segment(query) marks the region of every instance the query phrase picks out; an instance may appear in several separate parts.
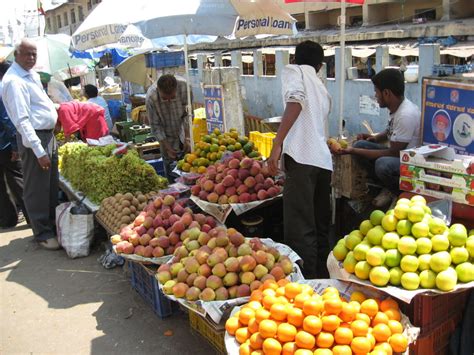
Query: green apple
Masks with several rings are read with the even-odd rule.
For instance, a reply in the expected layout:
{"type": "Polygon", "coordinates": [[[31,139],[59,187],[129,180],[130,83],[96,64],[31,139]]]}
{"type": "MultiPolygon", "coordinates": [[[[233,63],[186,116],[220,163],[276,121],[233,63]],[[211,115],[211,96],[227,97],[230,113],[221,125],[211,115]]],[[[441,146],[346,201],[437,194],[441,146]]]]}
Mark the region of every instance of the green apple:
{"type": "Polygon", "coordinates": [[[426,200],[423,196],[419,195],[413,195],[415,196],[411,197],[410,202],[411,204],[415,204],[426,205],[426,200]]]}
{"type": "Polygon", "coordinates": [[[385,231],[382,226],[378,225],[376,225],[376,226],[369,230],[367,234],[367,238],[369,242],[373,245],[380,245],[381,243],[382,237],[384,236],[385,232],[385,231]]]}
{"type": "Polygon", "coordinates": [[[416,241],[413,237],[409,236],[403,236],[399,241],[397,247],[401,254],[406,255],[411,255],[415,253],[417,249],[417,245],[416,241]]]}
{"type": "Polygon", "coordinates": [[[460,264],[465,262],[469,260],[469,254],[466,248],[462,247],[455,247],[451,248],[450,253],[452,259],[452,263],[456,264],[460,264]]]}
{"type": "Polygon", "coordinates": [[[436,235],[431,238],[432,248],[433,252],[445,251],[449,249],[450,244],[449,240],[447,236],[443,234],[439,235],[436,235]]]}
{"type": "Polygon", "coordinates": [[[455,269],[459,281],[464,282],[469,282],[474,281],[474,264],[473,264],[469,262],[464,262],[464,263],[457,265],[455,269]]]}
{"type": "Polygon", "coordinates": [[[440,251],[442,252],[438,252],[431,255],[430,263],[430,267],[433,271],[438,273],[445,270],[450,266],[452,261],[451,258],[450,254],[446,251],[440,251]]]}
{"type": "Polygon", "coordinates": [[[414,223],[411,229],[411,234],[416,238],[427,237],[430,231],[428,223],[422,221],[420,222],[414,223]]]}
{"type": "Polygon", "coordinates": [[[382,238],[382,239],[381,243],[383,248],[387,250],[397,248],[398,243],[400,238],[398,234],[394,232],[388,232],[387,234],[386,232],[382,238]]]}
{"type": "Polygon", "coordinates": [[[352,251],[350,251],[346,256],[343,263],[343,268],[349,273],[354,273],[354,269],[357,262],[357,260],[355,259],[352,251]]]}
{"type": "Polygon", "coordinates": [[[394,215],[394,210],[392,209],[390,209],[386,211],[385,215],[394,215]]]}
{"type": "Polygon", "coordinates": [[[420,283],[420,279],[418,274],[414,272],[404,272],[401,278],[401,281],[402,287],[408,290],[414,290],[418,289],[420,283]]]}
{"type": "Polygon", "coordinates": [[[385,215],[385,213],[383,211],[379,210],[375,210],[373,211],[372,211],[369,218],[372,225],[376,226],[381,224],[382,219],[385,215]]]}
{"type": "Polygon", "coordinates": [[[398,234],[402,236],[407,235],[408,235],[411,233],[411,229],[413,224],[408,220],[401,220],[397,223],[397,227],[396,229],[398,234]]]}
{"type": "Polygon", "coordinates": [[[376,266],[371,269],[369,273],[369,277],[372,284],[377,285],[375,286],[383,287],[387,285],[390,279],[390,273],[388,269],[384,266],[376,266]]]}
{"type": "Polygon", "coordinates": [[[430,268],[430,266],[431,254],[423,254],[418,256],[419,263],[418,270],[422,271],[431,269],[430,268]]]}
{"type": "Polygon", "coordinates": [[[394,209],[394,213],[395,217],[399,219],[399,220],[406,219],[408,215],[409,205],[410,204],[401,203],[397,203],[394,209]]]}
{"type": "Polygon", "coordinates": [[[420,286],[423,288],[428,289],[432,289],[436,287],[436,273],[431,270],[424,270],[419,274],[420,282],[420,286]]]}
{"type": "Polygon", "coordinates": [[[452,268],[445,270],[438,273],[436,277],[436,287],[441,290],[444,291],[450,291],[454,289],[457,283],[457,274],[452,268]]]}
{"type": "Polygon", "coordinates": [[[468,235],[467,234],[467,230],[465,226],[461,224],[453,224],[449,229],[448,238],[451,245],[457,247],[464,246],[467,240],[468,235]]]}
{"type": "Polygon", "coordinates": [[[353,250],[357,244],[358,245],[361,242],[363,237],[362,233],[358,230],[355,230],[350,233],[350,234],[345,236],[345,247],[350,250],[353,250]]]}
{"type": "Polygon", "coordinates": [[[410,207],[408,211],[408,219],[413,223],[419,222],[422,221],[425,214],[425,211],[423,207],[418,205],[414,205],[410,207]]]}
{"type": "Polygon", "coordinates": [[[378,246],[374,246],[367,251],[366,256],[366,261],[372,266],[378,266],[382,265],[385,261],[385,250],[382,248],[378,246]]]}
{"type": "Polygon", "coordinates": [[[400,268],[405,272],[415,272],[418,270],[419,262],[418,257],[417,257],[413,255],[406,255],[404,256],[403,256],[400,262],[400,268]]]}
{"type": "Polygon", "coordinates": [[[401,278],[403,274],[403,271],[398,267],[392,267],[389,272],[390,272],[390,279],[389,281],[391,285],[398,286],[401,284],[401,278]]]}
{"type": "Polygon", "coordinates": [[[393,215],[385,215],[382,219],[381,224],[384,230],[388,232],[396,230],[397,222],[398,224],[398,219],[393,215]]]}
{"type": "Polygon", "coordinates": [[[400,265],[400,263],[402,256],[400,252],[396,249],[390,249],[385,251],[385,265],[389,267],[395,267],[400,265]]]}
{"type": "Polygon", "coordinates": [[[360,232],[365,236],[370,229],[373,228],[373,224],[369,221],[371,220],[366,220],[362,221],[359,227],[360,232]]]}
{"type": "Polygon", "coordinates": [[[416,253],[419,255],[423,254],[427,254],[431,252],[432,248],[432,242],[429,238],[423,237],[416,239],[417,248],[416,253]]]}
{"type": "Polygon", "coordinates": [[[340,243],[339,243],[334,247],[333,252],[333,254],[335,258],[339,261],[343,261],[345,258],[349,250],[346,248],[344,244],[340,243]]]}
{"type": "Polygon", "coordinates": [[[434,217],[430,220],[429,225],[430,233],[432,233],[434,235],[439,234],[443,234],[446,229],[447,231],[447,227],[445,223],[442,219],[437,217],[434,217]]]}
{"type": "Polygon", "coordinates": [[[371,248],[370,244],[363,242],[362,242],[356,246],[353,251],[354,256],[357,261],[362,261],[366,260],[366,254],[370,249],[371,248]]]}
{"type": "Polygon", "coordinates": [[[474,258],[474,235],[470,235],[466,241],[466,248],[471,258],[474,258]]]}
{"type": "Polygon", "coordinates": [[[355,274],[359,279],[366,280],[369,278],[370,269],[371,271],[372,267],[366,262],[368,261],[359,261],[355,266],[354,273],[355,271],[355,274]]]}

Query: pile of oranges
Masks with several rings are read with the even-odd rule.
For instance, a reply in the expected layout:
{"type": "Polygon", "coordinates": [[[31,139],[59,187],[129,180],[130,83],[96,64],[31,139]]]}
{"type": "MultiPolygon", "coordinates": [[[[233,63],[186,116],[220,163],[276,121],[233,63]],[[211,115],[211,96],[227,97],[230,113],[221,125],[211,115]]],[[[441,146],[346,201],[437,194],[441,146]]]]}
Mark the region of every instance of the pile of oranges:
{"type": "Polygon", "coordinates": [[[252,292],[249,302],[227,320],[225,327],[228,333],[235,338],[240,345],[239,350],[240,355],[255,354],[275,354],[316,355],[389,354],[403,352],[407,349],[408,339],[402,333],[401,314],[395,301],[390,298],[382,300],[366,298],[361,292],[354,292],[349,301],[343,299],[336,288],[328,287],[321,294],[317,294],[309,285],[294,283],[282,278],[277,282],[267,279],[260,288],[252,292]]]}

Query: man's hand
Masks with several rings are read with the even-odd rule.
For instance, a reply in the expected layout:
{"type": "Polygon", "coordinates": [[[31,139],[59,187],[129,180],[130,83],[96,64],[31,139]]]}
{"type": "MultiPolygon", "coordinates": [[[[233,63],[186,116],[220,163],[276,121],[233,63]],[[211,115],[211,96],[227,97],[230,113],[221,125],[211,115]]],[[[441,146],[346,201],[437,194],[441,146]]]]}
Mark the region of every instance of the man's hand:
{"type": "Polygon", "coordinates": [[[184,149],[184,153],[190,153],[191,151],[191,147],[190,140],[188,139],[186,139],[184,144],[183,151],[184,149]]]}
{"type": "Polygon", "coordinates": [[[353,152],[353,147],[348,146],[347,148],[342,148],[335,153],[335,154],[339,155],[343,155],[352,154],[353,152]]]}
{"type": "Polygon", "coordinates": [[[357,135],[357,140],[364,140],[373,142],[377,141],[376,140],[374,135],[372,135],[364,133],[361,133],[357,135]]]}
{"type": "Polygon", "coordinates": [[[38,157],[38,162],[41,167],[43,170],[47,170],[50,169],[51,165],[51,162],[48,156],[49,155],[45,155],[39,158],[38,157]]]}
{"type": "Polygon", "coordinates": [[[282,148],[281,144],[274,144],[269,158],[268,158],[267,162],[269,169],[269,173],[273,176],[277,175],[278,169],[278,162],[280,158],[281,154],[282,148]]]}
{"type": "Polygon", "coordinates": [[[12,162],[16,162],[16,161],[20,160],[20,157],[18,152],[16,151],[12,151],[11,154],[11,160],[12,162]]]}

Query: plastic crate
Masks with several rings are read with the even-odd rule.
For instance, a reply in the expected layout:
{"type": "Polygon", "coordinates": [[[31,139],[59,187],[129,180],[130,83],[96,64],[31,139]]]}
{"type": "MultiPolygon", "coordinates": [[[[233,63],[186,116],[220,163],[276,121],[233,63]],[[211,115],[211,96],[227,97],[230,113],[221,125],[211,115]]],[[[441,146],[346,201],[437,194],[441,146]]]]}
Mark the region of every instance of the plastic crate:
{"type": "Polygon", "coordinates": [[[159,289],[158,282],[155,277],[154,272],[140,263],[128,261],[128,266],[131,273],[131,285],[142,297],[146,303],[150,305],[155,313],[161,318],[170,317],[174,311],[178,309],[176,303],[168,299],[164,295],[159,289]]]}
{"type": "Polygon", "coordinates": [[[418,295],[413,299],[411,303],[407,305],[401,302],[401,310],[407,315],[414,326],[420,327],[421,335],[428,333],[444,322],[448,319],[455,317],[464,312],[466,303],[469,295],[469,289],[460,292],[434,295],[418,295]]]}
{"type": "Polygon", "coordinates": [[[124,142],[128,142],[132,140],[132,137],[130,133],[130,127],[137,124],[135,122],[131,121],[119,121],[121,122],[116,122],[115,125],[116,125],[120,140],[124,142]]]}
{"type": "Polygon", "coordinates": [[[120,107],[121,109],[122,103],[120,100],[118,100],[111,99],[107,101],[107,103],[110,115],[112,119],[117,120],[121,118],[120,107]]]}
{"type": "Polygon", "coordinates": [[[160,52],[150,53],[146,54],[146,68],[156,68],[175,67],[184,66],[185,64],[184,51],[176,51],[174,52],[160,52]]]}
{"type": "Polygon", "coordinates": [[[202,137],[208,133],[207,128],[206,119],[204,118],[195,117],[193,120],[193,136],[194,142],[196,142],[200,141],[202,137]]]}
{"type": "Polygon", "coordinates": [[[219,353],[223,354],[227,353],[224,341],[225,329],[219,330],[215,329],[206,319],[202,317],[198,314],[190,310],[189,315],[189,320],[191,328],[196,331],[206,339],[219,353]]]}
{"type": "Polygon", "coordinates": [[[164,165],[163,160],[161,157],[160,159],[156,159],[145,161],[149,164],[152,165],[158,175],[164,176],[164,165]]]}
{"type": "Polygon", "coordinates": [[[414,344],[410,345],[409,350],[409,355],[424,355],[428,354],[433,355],[445,355],[449,354],[450,339],[456,328],[462,319],[462,312],[453,317],[449,318],[444,318],[444,322],[430,332],[426,334],[419,336],[414,344]]]}

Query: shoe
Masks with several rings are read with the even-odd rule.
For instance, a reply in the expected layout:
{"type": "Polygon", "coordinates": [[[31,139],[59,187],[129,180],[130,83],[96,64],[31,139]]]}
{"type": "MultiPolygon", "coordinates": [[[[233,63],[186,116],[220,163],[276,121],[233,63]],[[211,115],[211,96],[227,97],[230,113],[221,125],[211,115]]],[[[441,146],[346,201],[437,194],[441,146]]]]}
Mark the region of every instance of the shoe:
{"type": "Polygon", "coordinates": [[[384,188],[373,200],[372,203],[375,207],[380,208],[384,207],[385,206],[392,202],[394,196],[388,189],[384,188]]]}
{"type": "Polygon", "coordinates": [[[60,249],[60,246],[56,238],[51,238],[44,241],[40,241],[39,244],[42,247],[49,250],[56,250],[60,249]]]}

